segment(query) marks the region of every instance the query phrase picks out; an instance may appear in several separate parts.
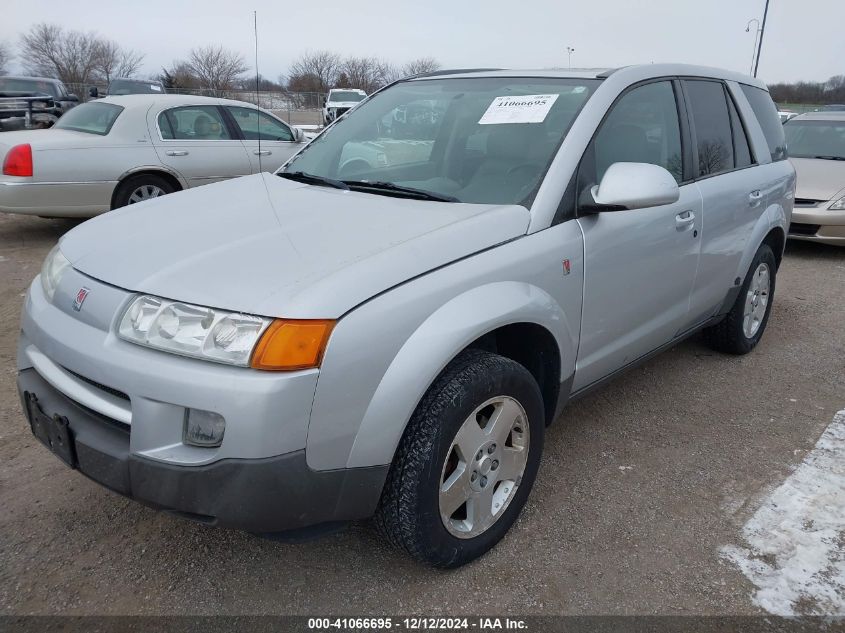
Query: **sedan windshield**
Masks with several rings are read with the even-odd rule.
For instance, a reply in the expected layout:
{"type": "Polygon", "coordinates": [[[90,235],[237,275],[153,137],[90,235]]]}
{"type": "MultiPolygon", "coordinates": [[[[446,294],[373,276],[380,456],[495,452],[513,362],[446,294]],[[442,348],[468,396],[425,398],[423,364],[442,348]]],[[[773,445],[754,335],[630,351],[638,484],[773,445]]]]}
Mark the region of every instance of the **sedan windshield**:
{"type": "Polygon", "coordinates": [[[357,102],[363,100],[366,95],[351,91],[332,91],[330,94],[330,101],[335,102],[357,102]]]}
{"type": "Polygon", "coordinates": [[[65,129],[101,135],[107,135],[111,129],[115,121],[122,111],[122,107],[111,104],[99,102],[92,102],[77,106],[63,115],[53,127],[55,129],[65,129]]]}
{"type": "Polygon", "coordinates": [[[402,82],[375,95],[328,128],[286,167],[285,172],[303,174],[315,184],[319,178],[343,183],[353,189],[381,195],[478,203],[529,205],[565,135],[581,108],[600,82],[592,79],[480,77],[457,79],[429,79],[402,82]]]}
{"type": "Polygon", "coordinates": [[[836,160],[845,160],[845,120],[808,120],[794,119],[783,125],[787,141],[789,156],[800,158],[818,158],[836,160]]]}

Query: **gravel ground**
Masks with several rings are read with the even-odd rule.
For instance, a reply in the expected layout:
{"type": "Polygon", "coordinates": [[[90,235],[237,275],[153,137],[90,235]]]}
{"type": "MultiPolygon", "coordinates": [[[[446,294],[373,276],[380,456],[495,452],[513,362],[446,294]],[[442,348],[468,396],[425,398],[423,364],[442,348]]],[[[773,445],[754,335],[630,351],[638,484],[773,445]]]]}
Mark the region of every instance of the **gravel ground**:
{"type": "Polygon", "coordinates": [[[767,333],[754,354],[740,358],[714,354],[695,340],[688,341],[568,408],[549,432],[539,479],[521,519],[494,552],[462,569],[446,572],[420,567],[382,544],[365,525],[306,544],[280,544],[235,531],[212,529],[159,513],[111,493],[65,467],[31,436],[16,395],[14,358],[23,293],[55,239],[74,225],[70,222],[0,215],[0,614],[462,614],[759,614],[751,598],[754,588],[737,569],[718,555],[721,546],[738,541],[741,528],[766,495],[790,474],[845,403],[843,314],[845,310],[845,250],[810,244],[790,244],[779,275],[776,302],[767,333]]]}

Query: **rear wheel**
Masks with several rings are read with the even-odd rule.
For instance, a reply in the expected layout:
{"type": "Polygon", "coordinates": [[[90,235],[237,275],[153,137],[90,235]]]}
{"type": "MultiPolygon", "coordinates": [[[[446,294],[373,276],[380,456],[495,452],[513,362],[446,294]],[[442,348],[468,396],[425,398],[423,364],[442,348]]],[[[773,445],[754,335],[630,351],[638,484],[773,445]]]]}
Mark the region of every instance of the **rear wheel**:
{"type": "Polygon", "coordinates": [[[113,208],[117,208],[159,197],[171,193],[176,190],[172,183],[161,177],[153,174],[141,174],[126,179],[119,185],[115,195],[113,208]]]}
{"type": "Polygon", "coordinates": [[[502,538],[518,516],[528,497],[539,466],[545,429],[542,397],[536,381],[524,367],[509,359],[479,350],[468,350],[452,362],[429,389],[409,422],[390,470],[375,520],[377,528],[391,543],[421,561],[440,567],[458,567],[484,554],[502,538]]]}
{"type": "Polygon", "coordinates": [[[735,303],[725,318],[718,324],[704,330],[704,337],[707,344],[718,351],[735,354],[746,354],[754,348],[762,337],[770,315],[775,288],[776,268],[777,264],[773,252],[767,244],[762,244],[756,253],[735,303]]]}

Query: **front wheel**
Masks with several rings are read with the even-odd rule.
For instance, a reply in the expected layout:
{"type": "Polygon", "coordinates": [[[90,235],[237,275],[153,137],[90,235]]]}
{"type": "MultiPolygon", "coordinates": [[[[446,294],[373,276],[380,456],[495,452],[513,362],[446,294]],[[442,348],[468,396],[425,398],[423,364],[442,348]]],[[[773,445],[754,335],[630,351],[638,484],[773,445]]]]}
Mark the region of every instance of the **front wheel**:
{"type": "Polygon", "coordinates": [[[545,428],[542,397],[536,381],[522,365],[498,355],[478,350],[467,350],[447,366],[425,395],[411,418],[391,467],[375,520],[377,529],[394,545],[421,561],[440,567],[457,567],[483,555],[503,537],[518,516],[528,497],[539,467],[545,428]]]}
{"type": "Polygon", "coordinates": [[[720,323],[704,330],[704,339],[709,346],[718,351],[739,355],[746,354],[756,347],[762,336],[768,322],[774,296],[777,264],[772,249],[764,243],[757,251],[735,302],[730,311],[720,323]]]}

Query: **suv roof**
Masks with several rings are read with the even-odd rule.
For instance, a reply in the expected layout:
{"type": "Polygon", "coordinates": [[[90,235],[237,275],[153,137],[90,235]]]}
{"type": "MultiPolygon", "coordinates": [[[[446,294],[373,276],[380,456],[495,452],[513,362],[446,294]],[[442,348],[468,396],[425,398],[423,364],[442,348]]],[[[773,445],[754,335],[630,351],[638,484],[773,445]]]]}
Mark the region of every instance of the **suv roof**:
{"type": "Polygon", "coordinates": [[[480,77],[546,77],[583,79],[588,78],[605,78],[618,75],[623,77],[627,75],[640,77],[644,76],[651,77],[680,76],[712,78],[735,81],[767,90],[766,85],[760,80],[744,74],[717,68],[685,64],[662,63],[634,65],[616,68],[564,69],[558,68],[536,69],[470,69],[442,70],[407,78],[415,81],[433,78],[480,77]]]}

